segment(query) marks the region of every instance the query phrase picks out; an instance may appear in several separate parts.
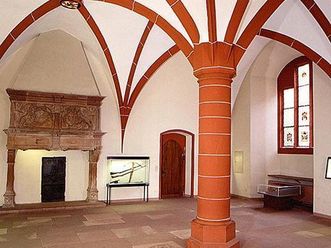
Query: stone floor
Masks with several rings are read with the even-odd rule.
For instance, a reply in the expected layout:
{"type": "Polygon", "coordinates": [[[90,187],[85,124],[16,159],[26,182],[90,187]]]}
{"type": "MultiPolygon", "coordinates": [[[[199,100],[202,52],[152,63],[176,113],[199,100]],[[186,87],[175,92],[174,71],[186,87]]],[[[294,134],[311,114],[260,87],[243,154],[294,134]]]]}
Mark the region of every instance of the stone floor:
{"type": "MultiPolygon", "coordinates": [[[[37,248],[41,247],[58,248],[74,248],[78,247],[87,248],[102,247],[121,248],[175,248],[185,247],[185,241],[190,235],[190,222],[195,216],[196,201],[192,199],[172,199],[170,200],[152,201],[148,203],[117,204],[102,208],[94,208],[73,210],[48,211],[36,213],[25,213],[0,215],[0,248],[8,248],[37,248]]],[[[307,248],[331,248],[331,221],[315,217],[310,213],[298,209],[280,212],[268,209],[263,209],[260,202],[249,200],[233,199],[231,204],[232,212],[232,218],[237,222],[237,235],[241,242],[241,247],[248,248],[290,248],[294,247],[307,248]]]]}

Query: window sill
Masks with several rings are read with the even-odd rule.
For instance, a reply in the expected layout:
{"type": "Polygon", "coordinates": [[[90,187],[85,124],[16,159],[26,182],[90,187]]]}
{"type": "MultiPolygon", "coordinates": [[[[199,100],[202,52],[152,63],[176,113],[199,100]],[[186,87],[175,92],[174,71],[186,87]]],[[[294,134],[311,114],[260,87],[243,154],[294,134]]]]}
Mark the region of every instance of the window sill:
{"type": "Polygon", "coordinates": [[[278,154],[311,154],[312,156],[313,152],[313,148],[278,148],[278,154]]]}

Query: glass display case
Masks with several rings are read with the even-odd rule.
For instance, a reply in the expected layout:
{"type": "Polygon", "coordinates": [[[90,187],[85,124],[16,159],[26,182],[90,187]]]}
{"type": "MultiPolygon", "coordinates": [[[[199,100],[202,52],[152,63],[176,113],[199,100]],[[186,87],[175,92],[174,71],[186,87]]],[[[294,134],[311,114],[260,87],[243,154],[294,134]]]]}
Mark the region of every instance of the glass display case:
{"type": "Polygon", "coordinates": [[[259,184],[257,192],[260,194],[262,194],[277,197],[284,197],[297,196],[301,195],[301,185],[285,186],[269,185],[263,184],[259,184]]]}
{"type": "Polygon", "coordinates": [[[107,157],[109,172],[109,184],[130,184],[149,183],[149,178],[150,158],[146,156],[111,156],[107,157]]]}

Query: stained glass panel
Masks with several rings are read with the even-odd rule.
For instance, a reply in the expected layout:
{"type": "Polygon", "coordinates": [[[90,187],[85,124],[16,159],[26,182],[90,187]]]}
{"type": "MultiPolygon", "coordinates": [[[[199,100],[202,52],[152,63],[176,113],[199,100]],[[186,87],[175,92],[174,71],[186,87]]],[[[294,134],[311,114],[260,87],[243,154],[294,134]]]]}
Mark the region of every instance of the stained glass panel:
{"type": "Polygon", "coordinates": [[[305,86],[299,87],[299,106],[308,105],[309,105],[310,101],[309,100],[309,85],[305,86]]]}
{"type": "Polygon", "coordinates": [[[292,109],[286,109],[284,110],[283,125],[285,127],[293,127],[294,125],[294,108],[290,108],[292,109]]]}
{"type": "Polygon", "coordinates": [[[309,106],[305,107],[299,107],[298,115],[299,125],[300,126],[306,125],[310,125],[310,110],[309,106]]]}
{"type": "Polygon", "coordinates": [[[294,146],[294,128],[284,128],[284,147],[290,147],[294,146]]]}
{"type": "Polygon", "coordinates": [[[308,74],[310,73],[309,70],[309,64],[308,64],[298,67],[298,85],[301,86],[309,84],[310,75],[308,74]]]}
{"type": "Polygon", "coordinates": [[[284,108],[290,108],[294,107],[294,89],[292,88],[290,89],[288,89],[284,90],[284,108]]]}
{"type": "Polygon", "coordinates": [[[299,146],[302,147],[309,147],[310,133],[309,126],[307,127],[299,127],[299,146]]]}

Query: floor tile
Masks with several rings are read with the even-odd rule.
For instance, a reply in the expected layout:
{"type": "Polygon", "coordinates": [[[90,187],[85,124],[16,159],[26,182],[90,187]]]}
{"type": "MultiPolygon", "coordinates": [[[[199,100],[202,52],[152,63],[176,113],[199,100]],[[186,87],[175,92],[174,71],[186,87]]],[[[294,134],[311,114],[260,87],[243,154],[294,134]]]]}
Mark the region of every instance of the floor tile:
{"type": "Polygon", "coordinates": [[[181,239],[189,239],[191,235],[191,229],[183,229],[185,230],[181,230],[171,231],[170,233],[177,237],[181,239]]]}
{"type": "MultiPolygon", "coordinates": [[[[171,248],[186,247],[187,240],[190,236],[191,221],[196,217],[196,199],[182,199],[169,199],[157,201],[131,203],[115,203],[107,207],[70,210],[51,211],[36,213],[12,214],[0,215],[0,248],[115,248],[171,248]]],[[[241,248],[311,248],[315,247],[322,248],[331,248],[331,220],[316,217],[311,213],[296,209],[288,211],[278,211],[270,209],[264,209],[260,201],[239,199],[233,199],[231,203],[232,208],[231,217],[236,223],[236,234],[241,243],[241,248]]]]}
{"type": "Polygon", "coordinates": [[[135,246],[132,247],[134,248],[182,248],[182,246],[181,246],[176,243],[172,241],[167,242],[161,243],[147,244],[135,246]]]}
{"type": "Polygon", "coordinates": [[[297,231],[299,232],[295,232],[295,234],[303,236],[307,238],[312,238],[321,237],[325,236],[323,234],[309,231],[297,231]]]}

